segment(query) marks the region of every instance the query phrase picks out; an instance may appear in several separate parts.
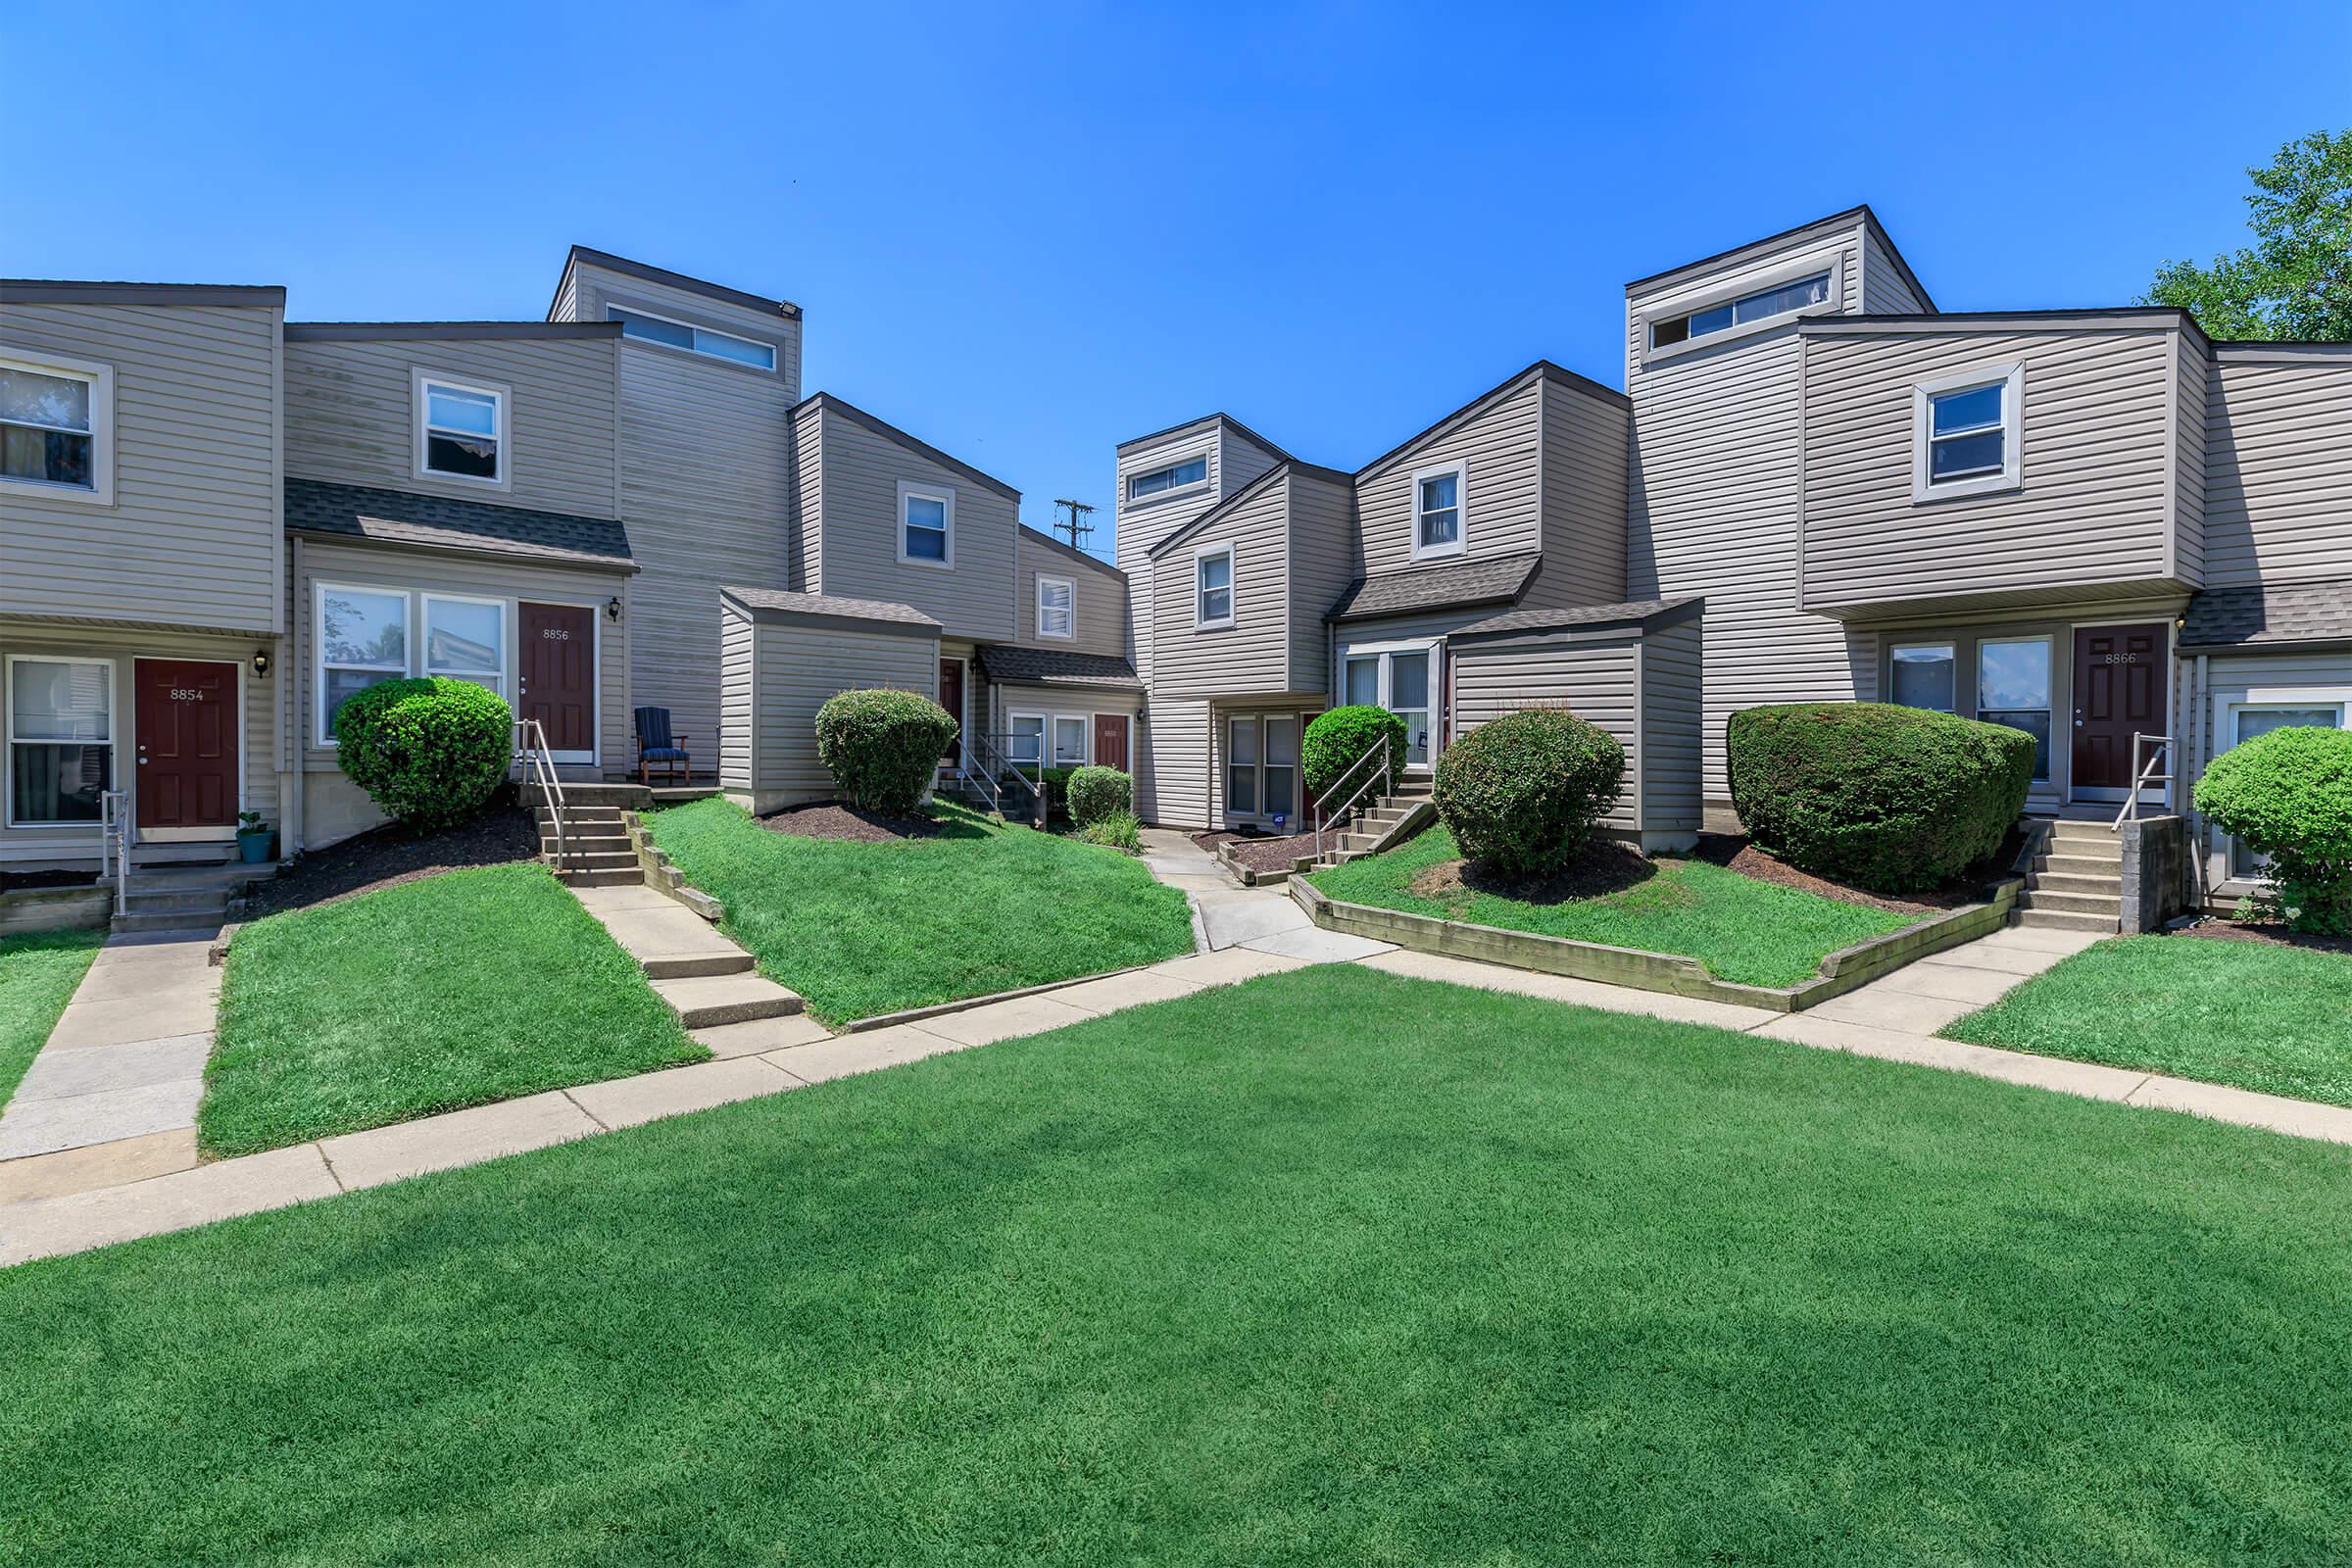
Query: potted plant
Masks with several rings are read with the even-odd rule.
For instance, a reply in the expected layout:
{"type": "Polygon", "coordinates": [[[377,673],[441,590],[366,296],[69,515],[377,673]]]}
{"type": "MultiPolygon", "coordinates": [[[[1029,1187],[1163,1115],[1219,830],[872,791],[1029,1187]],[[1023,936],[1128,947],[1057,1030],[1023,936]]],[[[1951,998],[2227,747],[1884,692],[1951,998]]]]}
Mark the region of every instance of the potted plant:
{"type": "Polygon", "coordinates": [[[249,864],[263,863],[271,858],[273,833],[259,812],[247,810],[239,812],[236,836],[242,861],[249,864]]]}

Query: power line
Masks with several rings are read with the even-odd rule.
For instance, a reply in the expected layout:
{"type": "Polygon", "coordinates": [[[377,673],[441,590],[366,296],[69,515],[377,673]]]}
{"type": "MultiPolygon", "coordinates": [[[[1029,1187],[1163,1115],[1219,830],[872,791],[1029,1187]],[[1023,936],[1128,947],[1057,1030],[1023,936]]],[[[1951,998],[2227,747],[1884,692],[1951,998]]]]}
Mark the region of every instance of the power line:
{"type": "Polygon", "coordinates": [[[1067,519],[1056,520],[1052,526],[1054,532],[1066,534],[1069,545],[1074,549],[1083,549],[1083,539],[1095,531],[1092,524],[1083,519],[1098,509],[1093,506],[1074,499],[1058,498],[1052,504],[1057,509],[1067,509],[1067,519]]]}

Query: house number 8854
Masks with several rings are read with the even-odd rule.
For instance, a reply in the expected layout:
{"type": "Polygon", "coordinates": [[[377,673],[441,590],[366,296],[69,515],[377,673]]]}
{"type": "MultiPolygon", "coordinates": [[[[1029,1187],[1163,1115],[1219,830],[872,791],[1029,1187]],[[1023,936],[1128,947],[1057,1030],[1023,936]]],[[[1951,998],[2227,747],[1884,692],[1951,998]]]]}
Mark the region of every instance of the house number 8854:
{"type": "Polygon", "coordinates": [[[180,688],[172,688],[170,692],[171,700],[177,702],[201,702],[205,700],[206,694],[202,689],[180,688]]]}

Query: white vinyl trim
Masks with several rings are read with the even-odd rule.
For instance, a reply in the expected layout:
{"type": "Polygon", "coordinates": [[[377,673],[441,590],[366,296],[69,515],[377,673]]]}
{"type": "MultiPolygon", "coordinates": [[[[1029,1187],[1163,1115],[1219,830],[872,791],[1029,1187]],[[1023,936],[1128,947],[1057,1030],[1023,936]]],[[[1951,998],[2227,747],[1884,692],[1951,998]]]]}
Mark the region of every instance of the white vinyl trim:
{"type": "Polygon", "coordinates": [[[706,326],[628,304],[607,301],[607,319],[623,322],[623,336],[639,343],[648,343],[749,369],[771,371],[775,370],[778,349],[775,344],[706,326]],[[623,317],[641,318],[680,328],[689,334],[689,343],[685,345],[667,343],[661,339],[628,332],[623,317]],[[704,337],[715,338],[764,352],[766,359],[764,364],[716,353],[700,346],[704,337]]]}
{"type": "Polygon", "coordinates": [[[1985,368],[1916,383],[1913,389],[1913,445],[1912,493],[1915,504],[2012,490],[2022,486],[2022,416],[2024,365],[2020,361],[1997,367],[1985,368]],[[2003,461],[1998,468],[1937,480],[1931,478],[1934,402],[1939,396],[1995,385],[2002,386],[2002,412],[2003,461]]]}
{"type": "Polygon", "coordinates": [[[1638,315],[1642,365],[1713,348],[1778,327],[1804,317],[1838,313],[1842,308],[1845,248],[1841,246],[1690,289],[1645,306],[1638,315]],[[1824,302],[1751,320],[1661,347],[1653,346],[1654,323],[1690,316],[1826,271],[1828,275],[1828,298],[1824,302]]]}
{"type": "Polygon", "coordinates": [[[65,426],[45,426],[23,421],[5,421],[25,428],[55,429],[65,434],[86,434],[91,442],[90,471],[92,483],[87,487],[36,479],[0,476],[0,485],[47,500],[97,506],[114,505],[114,425],[115,372],[112,366],[102,363],[57,357],[11,348],[0,353],[0,368],[19,369],[52,377],[82,381],[88,388],[89,429],[79,432],[65,426]]]}
{"type": "Polygon", "coordinates": [[[6,658],[4,690],[0,690],[0,735],[6,738],[0,746],[0,804],[6,805],[6,814],[0,820],[6,827],[87,828],[96,834],[97,822],[20,820],[14,816],[13,759],[16,746],[80,744],[20,737],[15,733],[17,671],[22,664],[34,662],[103,667],[106,673],[108,749],[110,757],[109,778],[112,789],[125,788],[120,765],[120,744],[122,727],[115,658],[108,656],[83,657],[60,655],[13,654],[6,658]]]}
{"type": "Polygon", "coordinates": [[[414,593],[408,589],[318,580],[314,582],[310,637],[313,691],[311,746],[330,750],[338,744],[327,728],[327,672],[329,668],[361,670],[392,678],[404,678],[412,671],[416,657],[414,593]],[[401,663],[327,663],[323,623],[323,602],[330,592],[396,598],[402,602],[403,657],[401,663]]]}
{"type": "Polygon", "coordinates": [[[416,479],[505,491],[512,489],[514,454],[512,435],[512,389],[497,383],[469,381],[416,366],[412,369],[414,424],[414,469],[416,479]],[[493,399],[495,411],[496,474],[486,477],[433,468],[428,462],[429,437],[436,431],[454,436],[479,438],[480,433],[431,424],[428,410],[429,392],[435,389],[493,399]]]}
{"type": "Polygon", "coordinates": [[[1194,554],[1194,597],[1196,630],[1223,629],[1234,626],[1238,588],[1238,568],[1233,542],[1199,547],[1194,554]],[[1205,587],[1202,580],[1204,562],[1222,558],[1227,564],[1226,581],[1222,591],[1205,587]],[[1204,603],[1209,592],[1225,593],[1225,612],[1221,617],[1204,614],[1204,603]]]}
{"type": "Polygon", "coordinates": [[[1456,462],[1416,469],[1410,477],[1411,558],[1416,561],[1442,559],[1463,555],[1466,551],[1469,516],[1466,470],[1466,462],[1456,462]],[[1447,476],[1454,478],[1453,538],[1437,544],[1424,543],[1423,520],[1427,514],[1422,505],[1422,487],[1425,481],[1447,476]]]}
{"type": "Polygon", "coordinates": [[[1074,578],[1041,575],[1036,580],[1036,636],[1067,641],[1075,637],[1075,589],[1074,578]],[[1054,603],[1054,594],[1049,590],[1058,590],[1058,603],[1054,603]],[[1054,629],[1057,615],[1059,629],[1054,629]]]}

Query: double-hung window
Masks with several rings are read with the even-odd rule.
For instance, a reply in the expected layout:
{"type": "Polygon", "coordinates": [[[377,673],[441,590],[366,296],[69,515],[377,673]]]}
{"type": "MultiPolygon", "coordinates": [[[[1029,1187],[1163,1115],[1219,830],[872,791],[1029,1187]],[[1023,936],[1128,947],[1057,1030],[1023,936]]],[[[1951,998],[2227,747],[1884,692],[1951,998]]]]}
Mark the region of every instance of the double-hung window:
{"type": "Polygon", "coordinates": [[[424,674],[468,680],[503,696],[506,613],[503,602],[426,594],[423,600],[424,674]]]}
{"type": "Polygon", "coordinates": [[[1978,643],[1977,716],[1983,721],[2017,728],[2033,734],[2037,744],[2033,778],[2049,779],[2052,715],[2052,648],[2049,638],[1984,639],[1978,643]]]}
{"type": "Polygon", "coordinates": [[[409,595],[403,591],[330,587],[321,583],[317,589],[318,705],[315,734],[318,745],[333,745],[335,714],[345,701],[375,683],[404,677],[409,673],[408,639],[409,595]]]}
{"type": "Polygon", "coordinates": [[[1234,550],[1230,544],[1200,550],[1196,556],[1196,626],[1203,630],[1234,625],[1234,550]]]}
{"type": "Polygon", "coordinates": [[[2015,488],[2021,483],[2022,364],[2000,368],[1940,378],[1914,388],[1914,499],[1929,501],[2015,488]]]}
{"type": "Polygon", "coordinates": [[[1036,635],[1041,638],[1068,639],[1074,636],[1074,583],[1072,579],[1039,575],[1036,585],[1036,635]]]}
{"type": "Polygon", "coordinates": [[[1465,548],[1464,493],[1466,476],[1464,465],[1458,464],[1419,470],[1412,477],[1414,500],[1414,530],[1412,554],[1415,559],[1435,558],[1461,554],[1465,548]]]}
{"type": "Polygon", "coordinates": [[[1254,716],[1236,716],[1229,720],[1226,770],[1225,809],[1228,815],[1256,815],[1259,811],[1258,776],[1258,719],[1254,716]]]}
{"type": "Polygon", "coordinates": [[[1208,473],[1207,458],[1202,455],[1129,476],[1127,487],[1127,499],[1131,502],[1187,490],[1206,484],[1208,473]]]}
{"type": "Polygon", "coordinates": [[[417,470],[420,476],[459,479],[506,489],[509,480],[507,420],[509,398],[505,388],[461,383],[419,371],[416,375],[417,470]]]}
{"type": "Polygon", "coordinates": [[[774,369],[776,350],[772,345],[633,310],[609,307],[609,318],[620,324],[624,336],[657,343],[762,369],[774,369]]]}
{"type": "Polygon", "coordinates": [[[1084,766],[1088,760],[1088,740],[1089,720],[1083,716],[1056,715],[1053,721],[1054,765],[1060,767],[1084,766]]]}
{"type": "Polygon", "coordinates": [[[915,486],[902,482],[899,486],[899,539],[898,560],[903,564],[952,567],[954,561],[953,538],[955,505],[953,490],[915,486]]]}
{"type": "Polygon", "coordinates": [[[1028,714],[1011,714],[1008,719],[1008,731],[1006,743],[1006,759],[1015,765],[1038,766],[1043,760],[1046,726],[1044,715],[1028,714]]]}
{"type": "Polygon", "coordinates": [[[1947,713],[1955,711],[1956,694],[1955,647],[1952,642],[1895,645],[1890,652],[1889,695],[1893,704],[1947,713]]]}
{"type": "Polygon", "coordinates": [[[58,498],[105,504],[112,500],[111,416],[113,398],[111,369],[103,366],[0,358],[0,482],[53,491],[58,498]]]}
{"type": "Polygon", "coordinates": [[[96,822],[101,816],[101,796],[114,787],[114,748],[112,728],[114,666],[111,662],[18,655],[7,662],[7,823],[13,826],[96,822]]]}

